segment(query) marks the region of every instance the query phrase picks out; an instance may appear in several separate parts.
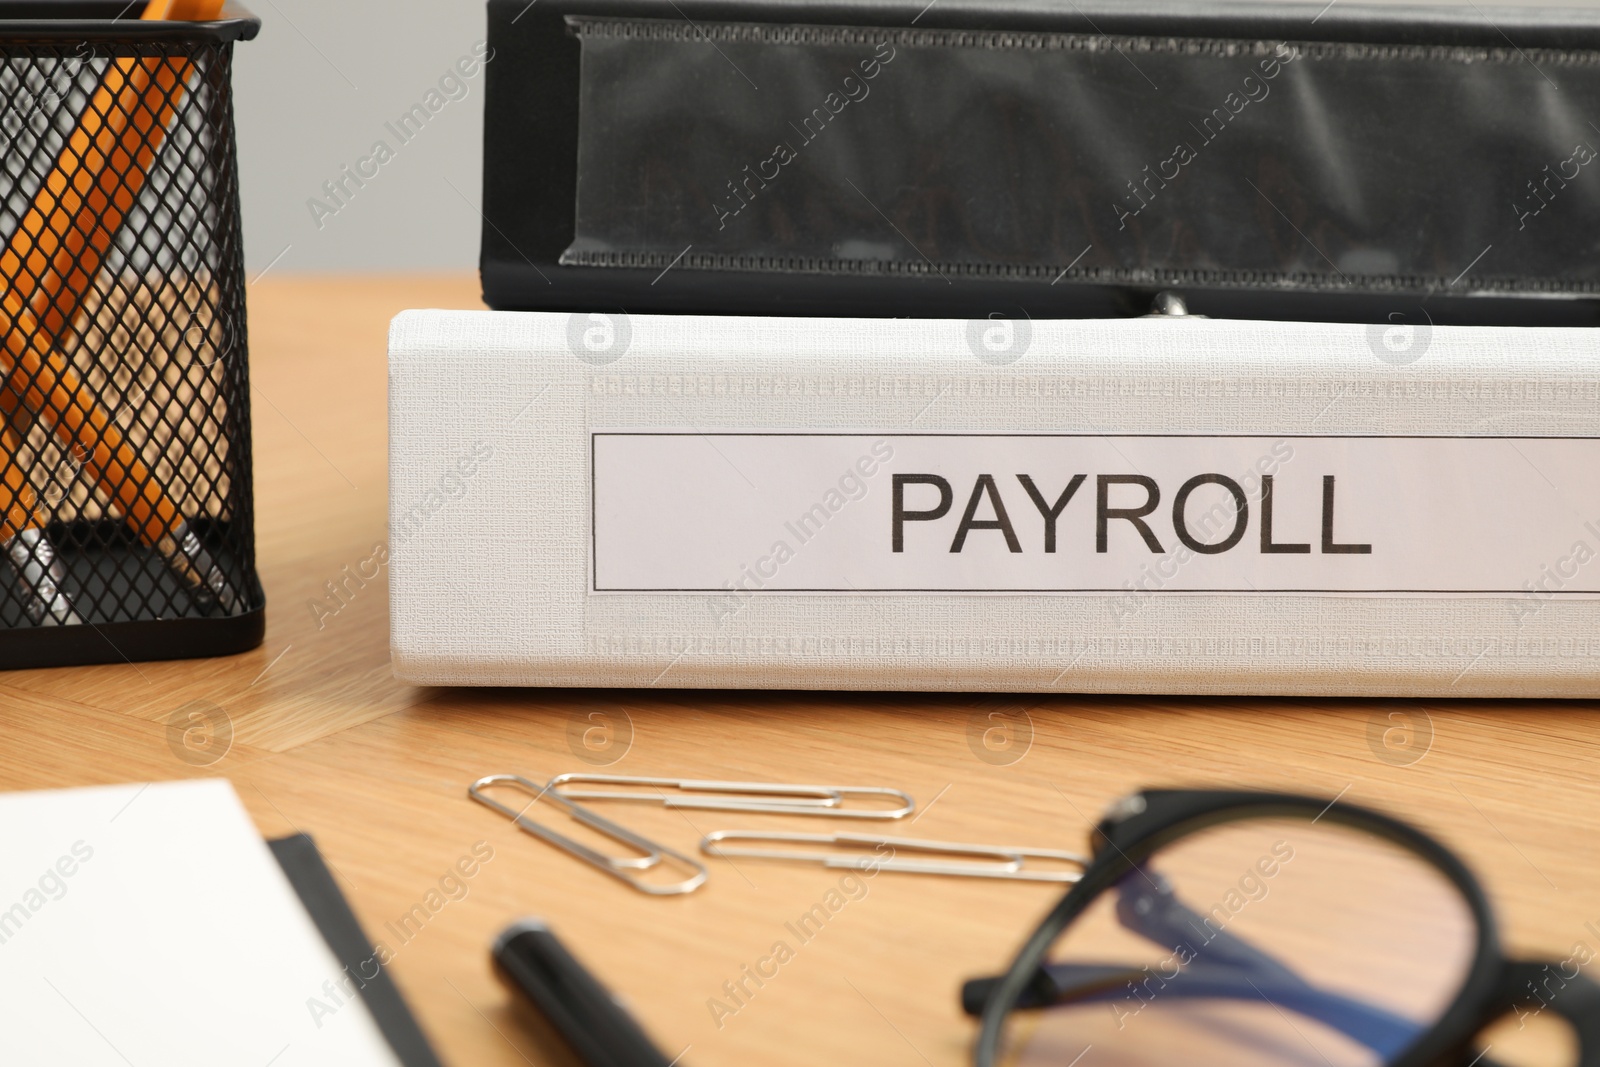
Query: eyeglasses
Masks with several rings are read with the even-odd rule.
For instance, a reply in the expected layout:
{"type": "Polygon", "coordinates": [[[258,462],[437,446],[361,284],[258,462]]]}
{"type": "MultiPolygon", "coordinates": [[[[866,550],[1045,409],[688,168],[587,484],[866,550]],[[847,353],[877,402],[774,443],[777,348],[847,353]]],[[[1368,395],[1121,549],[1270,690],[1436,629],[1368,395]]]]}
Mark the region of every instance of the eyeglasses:
{"type": "Polygon", "coordinates": [[[1488,1025],[1513,1012],[1548,1011],[1570,1023],[1578,1042],[1577,1067],[1600,1067],[1600,986],[1581,973],[1592,952],[1558,963],[1511,961],[1502,954],[1486,895],[1462,862],[1436,841],[1396,819],[1358,807],[1304,796],[1221,791],[1147,791],[1118,801],[1092,835],[1093,858],[1080,880],[1027,940],[1005,976],[970,980],[962,989],[963,1009],[982,1018],[974,1055],[976,1067],[1175,1067],[1488,1067],[1495,1062],[1476,1040],[1488,1025]]]}

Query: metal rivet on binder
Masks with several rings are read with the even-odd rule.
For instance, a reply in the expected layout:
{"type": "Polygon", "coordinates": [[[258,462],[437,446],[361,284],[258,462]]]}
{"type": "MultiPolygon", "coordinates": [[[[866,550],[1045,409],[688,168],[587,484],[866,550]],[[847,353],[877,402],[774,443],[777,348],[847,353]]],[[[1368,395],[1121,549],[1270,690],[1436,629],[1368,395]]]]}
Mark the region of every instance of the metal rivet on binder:
{"type": "Polygon", "coordinates": [[[1079,881],[1090,857],[1070,852],[1008,846],[990,846],[846,833],[836,834],[726,830],[710,833],[701,841],[701,851],[711,856],[768,859],[802,863],[817,863],[828,868],[1041,882],[1066,883],[1079,881]],[[749,841],[792,844],[815,844],[831,846],[841,851],[723,846],[727,841],[749,841]],[[936,861],[897,858],[900,851],[934,855],[979,857],[988,862],[936,861]],[[1072,866],[1072,870],[1030,870],[1029,860],[1072,866]],[[851,850],[872,850],[867,854],[852,854],[851,850]]]}
{"type": "Polygon", "coordinates": [[[676,895],[691,892],[705,882],[708,876],[707,868],[696,859],[652,841],[600,816],[556,792],[550,787],[517,775],[500,774],[482,777],[469,786],[469,797],[511,818],[517,827],[559,848],[644,893],[652,895],[676,895]],[[523,812],[540,801],[554,803],[575,820],[635,850],[639,855],[616,857],[609,856],[531,820],[523,812]],[[651,870],[670,859],[693,873],[682,881],[661,885],[644,880],[640,872],[651,870]],[[516,788],[531,795],[532,799],[518,811],[486,794],[484,790],[496,786],[516,788]]]}
{"type": "Polygon", "coordinates": [[[662,804],[669,808],[724,811],[758,814],[783,814],[890,820],[901,818],[915,811],[915,799],[901,790],[882,787],[813,785],[685,779],[579,773],[567,773],[551,778],[548,790],[569,800],[615,800],[662,804]],[[846,807],[848,799],[865,800],[886,798],[900,802],[893,808],[846,807]],[[578,783],[639,787],[619,790],[570,789],[565,786],[578,783]]]}
{"type": "Polygon", "coordinates": [[[1180,294],[1169,290],[1158,293],[1153,300],[1149,315],[1183,317],[1188,315],[1186,302],[1180,294]]]}

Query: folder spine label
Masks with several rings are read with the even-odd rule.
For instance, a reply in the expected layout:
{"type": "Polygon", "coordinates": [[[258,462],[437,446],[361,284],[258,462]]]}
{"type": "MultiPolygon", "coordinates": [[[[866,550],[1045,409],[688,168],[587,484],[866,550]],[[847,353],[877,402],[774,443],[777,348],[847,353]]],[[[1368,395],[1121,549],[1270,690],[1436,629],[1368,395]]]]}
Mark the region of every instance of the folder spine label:
{"type": "MultiPolygon", "coordinates": [[[[745,597],[809,593],[1162,593],[1518,596],[1533,588],[1546,564],[1600,543],[1600,439],[1589,437],[1110,435],[1054,433],[827,433],[687,430],[591,434],[592,591],[745,597]]],[[[1552,595],[1600,597],[1600,567],[1579,569],[1552,595]]]]}

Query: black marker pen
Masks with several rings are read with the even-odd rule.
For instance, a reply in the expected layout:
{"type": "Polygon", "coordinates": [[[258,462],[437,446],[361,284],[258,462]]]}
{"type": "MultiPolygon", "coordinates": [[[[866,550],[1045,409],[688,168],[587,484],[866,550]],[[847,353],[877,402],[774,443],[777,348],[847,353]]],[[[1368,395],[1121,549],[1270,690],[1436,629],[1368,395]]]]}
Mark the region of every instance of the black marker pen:
{"type": "Polygon", "coordinates": [[[571,954],[540,919],[524,919],[503,930],[492,948],[497,973],[505,982],[526,997],[555,1032],[586,1067],[672,1067],[672,1063],[656,1048],[629,1013],[571,954]]]}

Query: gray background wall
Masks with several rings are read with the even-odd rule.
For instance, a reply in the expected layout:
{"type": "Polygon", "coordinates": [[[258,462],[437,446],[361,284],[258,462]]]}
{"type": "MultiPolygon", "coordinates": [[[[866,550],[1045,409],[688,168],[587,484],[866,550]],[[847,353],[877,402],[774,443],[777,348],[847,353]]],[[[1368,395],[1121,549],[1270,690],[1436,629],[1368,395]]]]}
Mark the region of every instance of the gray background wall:
{"type": "MultiPolygon", "coordinates": [[[[247,263],[252,279],[264,272],[384,271],[463,271],[475,269],[479,228],[483,75],[461,79],[466,95],[447,102],[405,146],[385,127],[421,101],[484,36],[484,0],[243,0],[264,20],[260,37],[237,47],[235,72],[247,263]],[[346,181],[351,194],[343,205],[329,199],[322,186],[367,156],[380,138],[396,152],[361,189],[346,181]],[[313,197],[338,212],[314,219],[313,197]]],[[[1462,0],[1463,17],[1487,18],[1495,6],[1537,6],[1540,0],[1462,0]]]]}
{"type": "Polygon", "coordinates": [[[406,145],[386,127],[423,99],[484,36],[484,0],[242,0],[264,23],[257,39],[237,45],[235,60],[236,101],[247,263],[252,279],[269,268],[273,272],[472,270],[476,267],[479,226],[483,73],[460,79],[466,95],[447,102],[406,145]],[[395,152],[360,189],[347,179],[348,198],[342,207],[321,188],[370,153],[380,138],[395,152]],[[315,197],[339,210],[316,221],[307,202],[315,197]]]}

